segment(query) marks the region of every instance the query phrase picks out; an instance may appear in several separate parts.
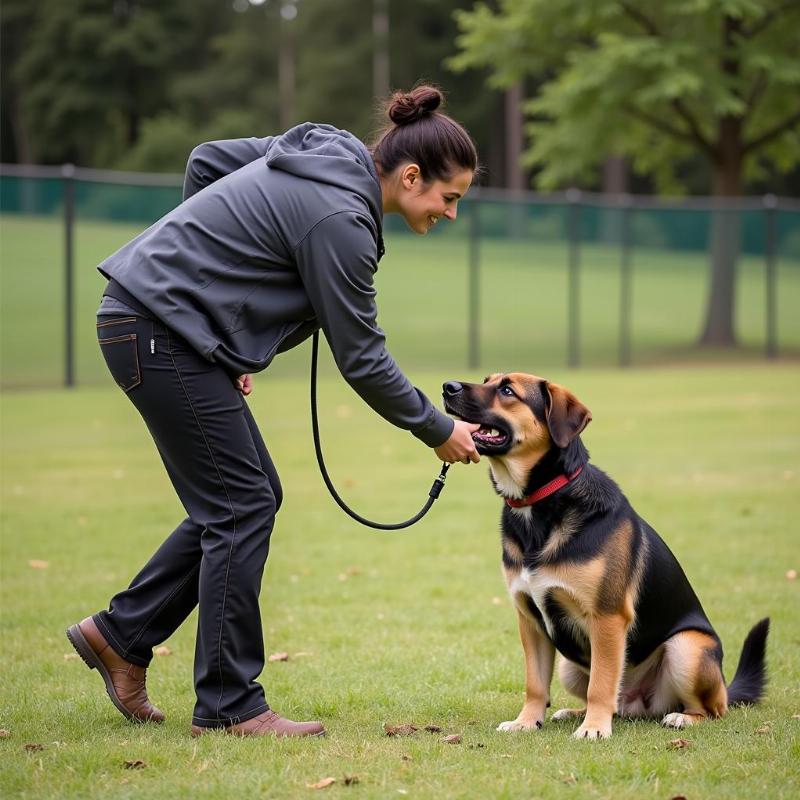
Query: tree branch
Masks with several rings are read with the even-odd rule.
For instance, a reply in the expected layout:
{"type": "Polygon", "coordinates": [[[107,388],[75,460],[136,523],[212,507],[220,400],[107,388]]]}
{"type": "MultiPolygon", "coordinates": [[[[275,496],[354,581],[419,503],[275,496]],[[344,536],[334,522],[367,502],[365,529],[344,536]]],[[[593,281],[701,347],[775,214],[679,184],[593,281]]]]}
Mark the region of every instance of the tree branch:
{"type": "Polygon", "coordinates": [[[800,110],[786,119],[772,127],[756,138],[745,144],[742,152],[749,153],[762,147],[769,142],[783,133],[789,130],[800,122],[800,110]]]}
{"type": "MultiPolygon", "coordinates": [[[[674,127],[661,124],[662,128],[681,138],[687,138],[695,143],[713,157],[713,146],[703,135],[698,122],[679,97],[671,101],[672,106],[678,114],[686,123],[689,129],[688,133],[674,127]]],[[[644,14],[637,8],[625,0],[618,0],[620,7],[625,14],[641,26],[647,34],[655,38],[663,38],[661,31],[654,21],[644,14]]],[[[650,124],[656,124],[656,120],[651,117],[650,124]]]]}
{"type": "Polygon", "coordinates": [[[768,83],[767,73],[765,69],[761,67],[752,88],[747,97],[745,111],[742,118],[745,119],[751,114],[763,95],[768,83]]]}
{"type": "Polygon", "coordinates": [[[690,131],[682,130],[665,121],[660,119],[629,104],[624,104],[622,108],[624,112],[648,124],[662,132],[666,132],[675,137],[686,141],[695,142],[695,138],[690,131]]]}
{"type": "Polygon", "coordinates": [[[754,38],[761,33],[779,17],[783,11],[797,6],[796,0],[788,0],[766,14],[761,20],[748,30],[742,30],[741,35],[748,40],[754,38]]]}
{"type": "Polygon", "coordinates": [[[649,35],[660,38],[661,34],[655,23],[639,10],[623,0],[619,0],[619,4],[625,14],[638,23],[649,35]]]}
{"type": "Polygon", "coordinates": [[[691,139],[710,155],[713,156],[714,152],[713,146],[703,135],[698,123],[694,117],[688,110],[680,99],[677,98],[672,101],[672,106],[676,111],[684,120],[688,126],[691,133],[691,139]]]}

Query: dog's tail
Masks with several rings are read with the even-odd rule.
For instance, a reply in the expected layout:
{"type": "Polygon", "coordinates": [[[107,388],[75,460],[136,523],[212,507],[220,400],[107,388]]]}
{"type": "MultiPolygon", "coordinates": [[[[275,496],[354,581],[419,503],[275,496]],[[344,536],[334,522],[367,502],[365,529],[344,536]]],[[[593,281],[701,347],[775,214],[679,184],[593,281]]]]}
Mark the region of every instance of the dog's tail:
{"type": "Polygon", "coordinates": [[[766,643],[770,621],[768,617],[757,623],[751,630],[745,639],[736,672],[728,688],[728,705],[752,704],[758,702],[764,691],[767,681],[765,658],[766,643]]]}

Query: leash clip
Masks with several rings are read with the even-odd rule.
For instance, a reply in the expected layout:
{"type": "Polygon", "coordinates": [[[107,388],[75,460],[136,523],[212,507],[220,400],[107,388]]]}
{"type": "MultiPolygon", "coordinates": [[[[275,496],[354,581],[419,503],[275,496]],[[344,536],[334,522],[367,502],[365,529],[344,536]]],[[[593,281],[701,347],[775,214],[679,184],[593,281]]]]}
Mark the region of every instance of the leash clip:
{"type": "Polygon", "coordinates": [[[440,473],[434,481],[429,492],[429,496],[434,500],[438,498],[445,485],[446,475],[451,465],[444,463],[440,472],[440,473]]]}

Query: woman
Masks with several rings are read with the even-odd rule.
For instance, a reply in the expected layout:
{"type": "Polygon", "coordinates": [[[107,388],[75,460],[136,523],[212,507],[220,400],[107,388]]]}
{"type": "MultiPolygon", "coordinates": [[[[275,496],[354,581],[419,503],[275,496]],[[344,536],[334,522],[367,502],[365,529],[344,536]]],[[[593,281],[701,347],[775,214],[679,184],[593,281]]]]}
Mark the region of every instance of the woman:
{"type": "Polygon", "coordinates": [[[306,122],[277,137],[213,142],[198,146],[191,154],[185,178],[183,203],[102,263],[98,269],[109,281],[98,314],[98,339],[109,370],[145,420],[187,515],[126,589],[111,600],[110,607],[69,628],[68,637],[90,667],[99,669],[115,707],[131,720],[162,722],[163,714],[148,700],[144,676],[155,646],[168,638],[199,603],[194,678],[197,698],[191,730],[195,736],[217,727],[236,735],[318,736],[325,731],[319,722],[295,723],[272,712],[256,679],[265,665],[258,597],[271,531],[283,495],[278,475],[244,398],[252,390],[251,374],[267,367],[276,353],[288,350],[321,327],[345,380],[385,419],[413,434],[445,461],[479,461],[470,433],[478,427],[449,419],[409,383],[385,348],[384,333],[377,327],[373,274],[384,251],[381,230],[383,213],[399,213],[416,233],[424,234],[442,218],[452,220],[478,166],[475,148],[464,128],[437,110],[443,97],[437,89],[421,86],[406,94],[395,93],[388,106],[389,125],[371,150],[346,131],[306,122]]]}

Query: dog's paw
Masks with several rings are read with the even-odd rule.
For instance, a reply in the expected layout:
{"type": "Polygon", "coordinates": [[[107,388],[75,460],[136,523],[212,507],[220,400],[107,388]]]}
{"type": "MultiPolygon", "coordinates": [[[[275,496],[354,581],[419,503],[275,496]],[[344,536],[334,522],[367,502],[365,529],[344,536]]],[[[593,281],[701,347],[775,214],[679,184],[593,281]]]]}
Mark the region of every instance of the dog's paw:
{"type": "Polygon", "coordinates": [[[606,739],[610,737],[612,733],[611,724],[588,724],[585,722],[572,734],[575,739],[588,739],[593,740],[602,739],[606,739]]]}
{"type": "Polygon", "coordinates": [[[585,709],[574,709],[564,708],[554,712],[551,718],[554,721],[571,720],[573,719],[582,718],[586,713],[585,709]]]}
{"type": "Polygon", "coordinates": [[[661,720],[661,726],[678,729],[682,729],[695,723],[695,716],[677,712],[668,714],[661,720]]]}
{"type": "Polygon", "coordinates": [[[537,730],[542,729],[543,721],[538,719],[531,721],[520,720],[519,718],[515,720],[502,722],[497,726],[496,731],[509,732],[533,730],[537,730]]]}

